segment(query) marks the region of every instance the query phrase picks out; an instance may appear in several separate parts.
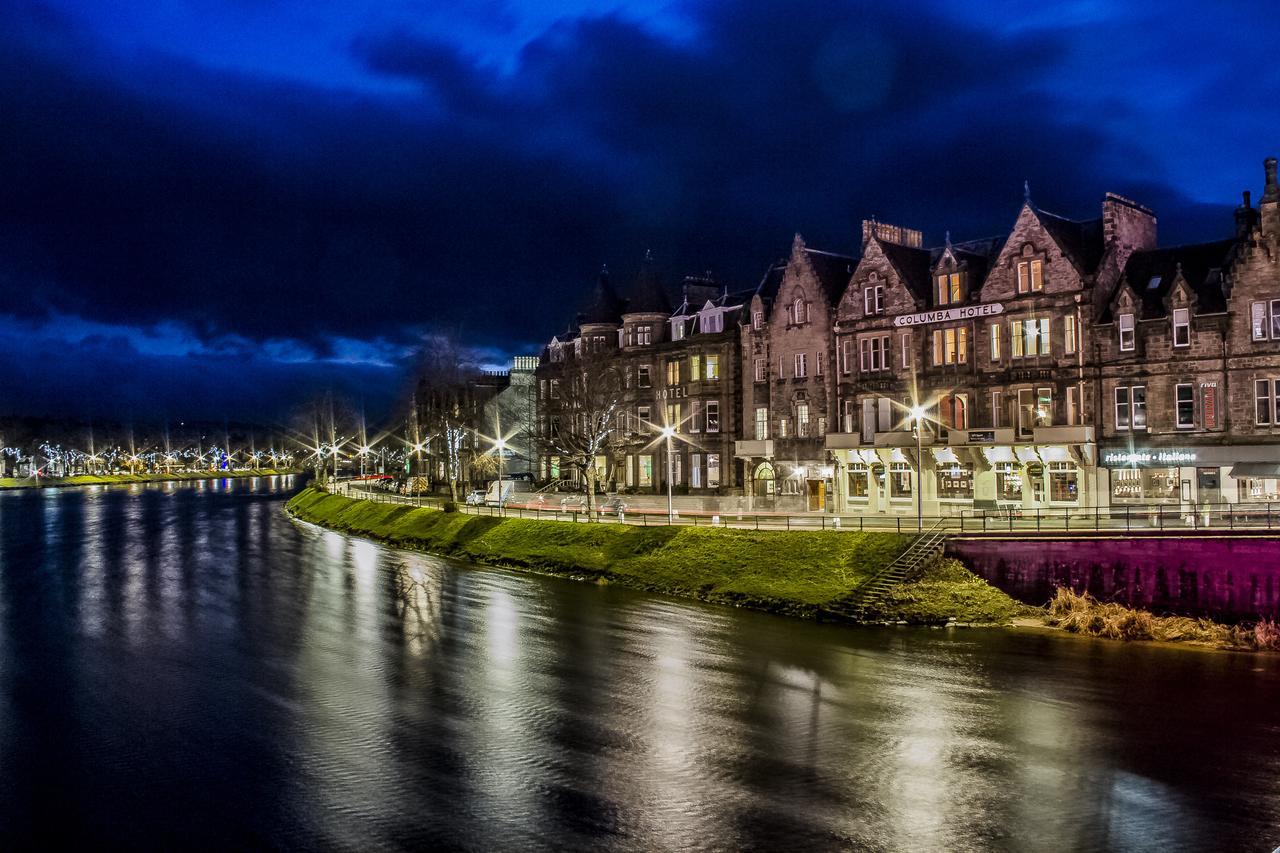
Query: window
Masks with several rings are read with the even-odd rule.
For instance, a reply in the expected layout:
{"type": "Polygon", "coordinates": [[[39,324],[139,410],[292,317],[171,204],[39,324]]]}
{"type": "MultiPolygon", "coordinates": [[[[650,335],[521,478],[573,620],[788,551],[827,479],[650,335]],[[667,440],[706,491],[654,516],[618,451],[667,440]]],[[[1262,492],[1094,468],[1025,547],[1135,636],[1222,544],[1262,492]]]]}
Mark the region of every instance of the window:
{"type": "Polygon", "coordinates": [[[779,354],[778,371],[779,378],[783,378],[785,375],[785,356],[779,354]]]}
{"type": "Polygon", "coordinates": [[[671,359],[666,362],[666,384],[669,386],[675,386],[680,384],[680,379],[681,373],[679,360],[671,359]]]}
{"type": "Polygon", "coordinates": [[[1146,429],[1146,423],[1145,386],[1118,386],[1115,390],[1115,421],[1117,430],[1141,430],[1146,429]]]}
{"type": "Polygon", "coordinates": [[[908,463],[891,463],[889,471],[890,498],[910,498],[912,494],[912,471],[908,463]]]}
{"type": "Polygon", "coordinates": [[[650,365],[640,365],[637,369],[637,388],[651,388],[650,365]]]}
{"type": "Polygon", "coordinates": [[[884,313],[884,285],[878,285],[869,286],[864,289],[864,314],[868,315],[884,313]]]}
{"type": "Polygon", "coordinates": [[[757,382],[763,382],[767,381],[767,360],[763,358],[756,358],[754,362],[754,380],[757,382]]]}
{"type": "Polygon", "coordinates": [[[807,353],[796,353],[794,356],[794,376],[797,378],[802,378],[807,376],[807,353]]]}
{"type": "Polygon", "coordinates": [[[640,345],[649,345],[652,341],[652,328],[648,325],[644,325],[636,327],[636,343],[640,345]]]}
{"type": "Polygon", "coordinates": [[[798,297],[793,301],[792,312],[792,322],[798,325],[806,321],[806,304],[802,297],[798,297]]]}
{"type": "Polygon", "coordinates": [[[705,379],[708,381],[718,381],[720,377],[719,370],[719,355],[707,355],[705,358],[705,379]]]}
{"type": "Polygon", "coordinates": [[[690,381],[699,381],[701,377],[702,358],[698,355],[690,356],[690,381]]]}
{"type": "Polygon", "coordinates": [[[1267,303],[1260,301],[1251,303],[1251,333],[1253,341],[1263,340],[1267,339],[1268,335],[1267,312],[1267,303]]]}
{"type": "Polygon", "coordinates": [[[993,428],[1001,428],[1003,420],[1002,415],[1003,399],[1003,395],[1001,391],[991,391],[991,424],[993,428]]]}
{"type": "Polygon", "coordinates": [[[780,417],[778,423],[777,435],[779,439],[784,439],[788,437],[788,418],[784,417],[780,417]]]}
{"type": "Polygon", "coordinates": [[[967,327],[953,327],[951,328],[934,330],[933,337],[934,365],[967,363],[967,327]]]}
{"type": "Polygon", "coordinates": [[[641,431],[646,430],[651,422],[651,407],[647,405],[641,405],[637,407],[637,417],[640,422],[641,431]]]}
{"type": "Polygon", "coordinates": [[[689,431],[693,433],[697,433],[702,431],[702,403],[698,400],[690,400],[690,410],[689,431]]]}
{"type": "Polygon", "coordinates": [[[706,414],[706,433],[718,433],[720,430],[719,401],[707,401],[705,410],[706,414]]]}
{"type": "Polygon", "coordinates": [[[723,331],[723,316],[719,311],[710,313],[702,314],[700,321],[700,329],[703,333],[712,334],[723,331]]]}
{"type": "Polygon", "coordinates": [[[1190,343],[1190,332],[1189,309],[1185,308],[1173,309],[1173,346],[1178,347],[1187,347],[1190,343]]]}
{"type": "Polygon", "coordinates": [[[754,330],[760,330],[763,325],[763,311],[754,311],[752,315],[752,321],[751,325],[754,330]]]}
{"type": "Polygon", "coordinates": [[[972,500],[974,483],[973,469],[971,465],[956,463],[939,466],[936,472],[938,493],[938,498],[942,500],[972,500]]]}
{"type": "Polygon", "coordinates": [[[757,407],[755,410],[755,430],[754,432],[755,440],[760,441],[768,439],[769,433],[769,412],[767,407],[757,407]]]}
{"type": "Polygon", "coordinates": [[[855,463],[850,463],[848,471],[848,497],[858,499],[867,499],[869,495],[869,473],[865,464],[855,463]]]}
{"type": "Polygon", "coordinates": [[[845,338],[841,343],[841,373],[846,374],[851,373],[852,363],[852,355],[853,339],[849,338],[845,338]]]}
{"type": "Polygon", "coordinates": [[[888,335],[861,339],[859,343],[860,347],[860,371],[865,372],[877,372],[889,369],[889,343],[890,339],[888,335]]]}
{"type": "Polygon", "coordinates": [[[645,454],[638,456],[638,486],[643,487],[651,487],[653,484],[653,459],[652,455],[645,454]]]}
{"type": "Polygon", "coordinates": [[[1069,315],[1063,318],[1063,327],[1064,353],[1069,354],[1073,354],[1077,352],[1079,345],[1077,323],[1077,318],[1073,315],[1069,315]]]}
{"type": "Polygon", "coordinates": [[[823,353],[819,352],[815,354],[815,376],[823,376],[823,366],[824,362],[823,353]]]}
{"type": "Polygon", "coordinates": [[[1079,417],[1079,399],[1080,387],[1076,385],[1069,385],[1066,390],[1066,423],[1069,425],[1077,425],[1079,417]]]}
{"type": "Polygon", "coordinates": [[[1049,470],[1049,501],[1060,503],[1077,503],[1079,498],[1078,477],[1078,467],[1072,462],[1050,462],[1048,466],[1049,470]]]}
{"type": "Polygon", "coordinates": [[[557,399],[560,397],[560,393],[559,380],[554,378],[550,380],[549,390],[550,392],[550,398],[557,399]]]}
{"type": "Polygon", "coordinates": [[[962,300],[961,273],[944,273],[936,276],[936,283],[937,305],[945,305],[958,303],[962,300]]]}
{"type": "Polygon", "coordinates": [[[706,484],[708,488],[717,488],[721,485],[720,464],[720,454],[716,453],[706,454],[706,484]]]}
{"type": "Polygon", "coordinates": [[[1018,465],[1012,462],[999,462],[995,464],[996,480],[996,500],[1021,503],[1023,494],[1021,472],[1018,465]]]}
{"type": "Polygon", "coordinates": [[[678,433],[683,425],[682,406],[680,402],[666,403],[665,411],[666,415],[666,423],[678,433]]]}
{"type": "Polygon", "coordinates": [[[701,454],[693,453],[690,456],[690,488],[702,488],[702,459],[701,454]]]}
{"type": "Polygon", "coordinates": [[[1273,415],[1277,406],[1273,402],[1273,385],[1280,386],[1280,380],[1273,381],[1268,379],[1255,380],[1255,422],[1259,425],[1265,425],[1273,423],[1273,415]]]}
{"type": "Polygon", "coordinates": [[[989,331],[991,355],[991,361],[998,362],[1001,358],[1001,326],[997,323],[993,323],[989,325],[989,331]]]}
{"type": "Polygon", "coordinates": [[[684,339],[685,335],[685,318],[673,318],[671,325],[672,332],[670,340],[677,341],[684,339]]]}
{"type": "Polygon", "coordinates": [[[847,398],[843,403],[842,431],[846,433],[853,433],[855,430],[855,401],[847,398]]]}
{"type": "Polygon", "coordinates": [[[1019,434],[1030,435],[1035,427],[1048,426],[1052,424],[1052,389],[1043,387],[1036,389],[1023,388],[1018,390],[1017,395],[1018,410],[1017,414],[1019,434]]]}
{"type": "Polygon", "coordinates": [[[910,333],[904,333],[901,337],[901,364],[904,369],[911,368],[911,354],[910,333]]]}
{"type": "Polygon", "coordinates": [[[1270,301],[1270,319],[1271,335],[1272,339],[1280,340],[1280,299],[1274,299],[1270,301]]]}
{"type": "Polygon", "coordinates": [[[968,414],[968,396],[964,394],[955,394],[942,396],[938,402],[938,419],[946,428],[962,430],[967,429],[969,421],[968,414]]]}
{"type": "Polygon", "coordinates": [[[1119,315],[1119,340],[1120,350],[1123,352],[1133,351],[1135,347],[1134,316],[1132,313],[1119,315]]]}
{"type": "Polygon", "coordinates": [[[807,403],[802,402],[797,404],[795,408],[796,416],[796,437],[809,437],[809,432],[810,421],[809,414],[809,407],[807,403]]]}
{"type": "Polygon", "coordinates": [[[1039,292],[1043,290],[1043,278],[1042,261],[1038,259],[1020,261],[1017,265],[1017,290],[1018,294],[1033,292],[1039,292]]]}
{"type": "Polygon", "coordinates": [[[1011,332],[1012,358],[1029,358],[1050,354],[1050,321],[1047,317],[1039,319],[1027,319],[1013,322],[1011,332]]]}
{"type": "Polygon", "coordinates": [[[1176,428],[1185,429],[1194,428],[1195,422],[1194,385],[1189,384],[1177,384],[1175,389],[1176,413],[1176,428]]]}

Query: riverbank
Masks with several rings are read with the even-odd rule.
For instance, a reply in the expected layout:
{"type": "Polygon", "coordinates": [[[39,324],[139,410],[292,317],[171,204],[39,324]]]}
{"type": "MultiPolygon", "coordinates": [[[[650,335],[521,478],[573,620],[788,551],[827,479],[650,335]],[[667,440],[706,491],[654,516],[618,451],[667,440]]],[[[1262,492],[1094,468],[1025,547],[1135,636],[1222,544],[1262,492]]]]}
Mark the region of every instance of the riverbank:
{"type": "Polygon", "coordinates": [[[173,482],[272,476],[296,473],[296,471],[271,469],[252,470],[182,472],[166,473],[153,473],[133,475],[81,475],[62,478],[42,477],[37,480],[33,478],[0,478],[0,489],[46,488],[55,487],[98,485],[114,485],[138,483],[173,482]]]}
{"type": "MultiPolygon", "coordinates": [[[[605,523],[592,524],[484,516],[354,499],[309,488],[290,499],[286,510],[301,520],[394,545],[494,565],[811,618],[837,615],[838,604],[893,560],[913,538],[889,532],[761,531],[698,527],[642,527],[605,523]]],[[[870,614],[875,621],[903,621],[937,625],[949,622],[1006,624],[1025,608],[951,561],[943,561],[918,580],[896,590],[870,614]]]]}

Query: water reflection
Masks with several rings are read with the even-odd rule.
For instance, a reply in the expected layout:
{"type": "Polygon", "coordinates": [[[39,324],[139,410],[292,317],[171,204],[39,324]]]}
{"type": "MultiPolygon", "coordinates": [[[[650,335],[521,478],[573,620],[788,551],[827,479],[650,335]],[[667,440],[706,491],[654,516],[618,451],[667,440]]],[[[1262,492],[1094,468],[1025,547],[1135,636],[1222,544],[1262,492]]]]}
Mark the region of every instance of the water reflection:
{"type": "Polygon", "coordinates": [[[843,629],[454,564],[295,524],[280,513],[290,483],[265,478],[194,485],[0,493],[0,841],[46,844],[90,836],[106,846],[523,849],[1269,849],[1280,842],[1280,675],[1273,659],[987,632],[843,629]]]}

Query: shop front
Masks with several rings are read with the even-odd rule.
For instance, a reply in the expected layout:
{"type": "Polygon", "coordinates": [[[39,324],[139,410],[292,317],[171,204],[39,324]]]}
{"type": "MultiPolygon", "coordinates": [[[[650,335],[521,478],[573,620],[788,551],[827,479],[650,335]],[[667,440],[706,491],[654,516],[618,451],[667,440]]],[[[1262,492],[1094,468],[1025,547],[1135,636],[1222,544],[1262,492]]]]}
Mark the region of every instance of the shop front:
{"type": "Polygon", "coordinates": [[[1169,447],[1126,446],[1101,449],[1101,464],[1106,473],[1106,496],[1111,506],[1186,506],[1209,507],[1220,504],[1280,502],[1280,444],[1266,445],[1184,445],[1169,447]]]}

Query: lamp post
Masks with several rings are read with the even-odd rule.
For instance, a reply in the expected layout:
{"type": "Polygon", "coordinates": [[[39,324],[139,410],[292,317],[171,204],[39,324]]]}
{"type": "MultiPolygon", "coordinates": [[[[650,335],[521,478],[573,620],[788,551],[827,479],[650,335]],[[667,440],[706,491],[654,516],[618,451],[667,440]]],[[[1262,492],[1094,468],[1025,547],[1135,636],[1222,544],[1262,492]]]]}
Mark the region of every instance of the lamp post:
{"type": "Polygon", "coordinates": [[[914,421],[917,441],[917,458],[916,462],[917,478],[916,488],[917,520],[918,532],[922,532],[922,508],[923,474],[922,433],[922,429],[925,412],[924,408],[917,404],[910,409],[910,415],[914,421]]]}
{"type": "Polygon", "coordinates": [[[503,454],[506,445],[504,439],[498,438],[495,442],[494,446],[497,457],[498,489],[498,501],[500,514],[504,513],[505,505],[503,497],[503,454]]]}
{"type": "Polygon", "coordinates": [[[672,426],[668,425],[661,429],[660,434],[665,440],[665,444],[667,460],[667,469],[668,525],[674,524],[673,496],[673,472],[672,445],[671,440],[676,431],[672,426]]]}

